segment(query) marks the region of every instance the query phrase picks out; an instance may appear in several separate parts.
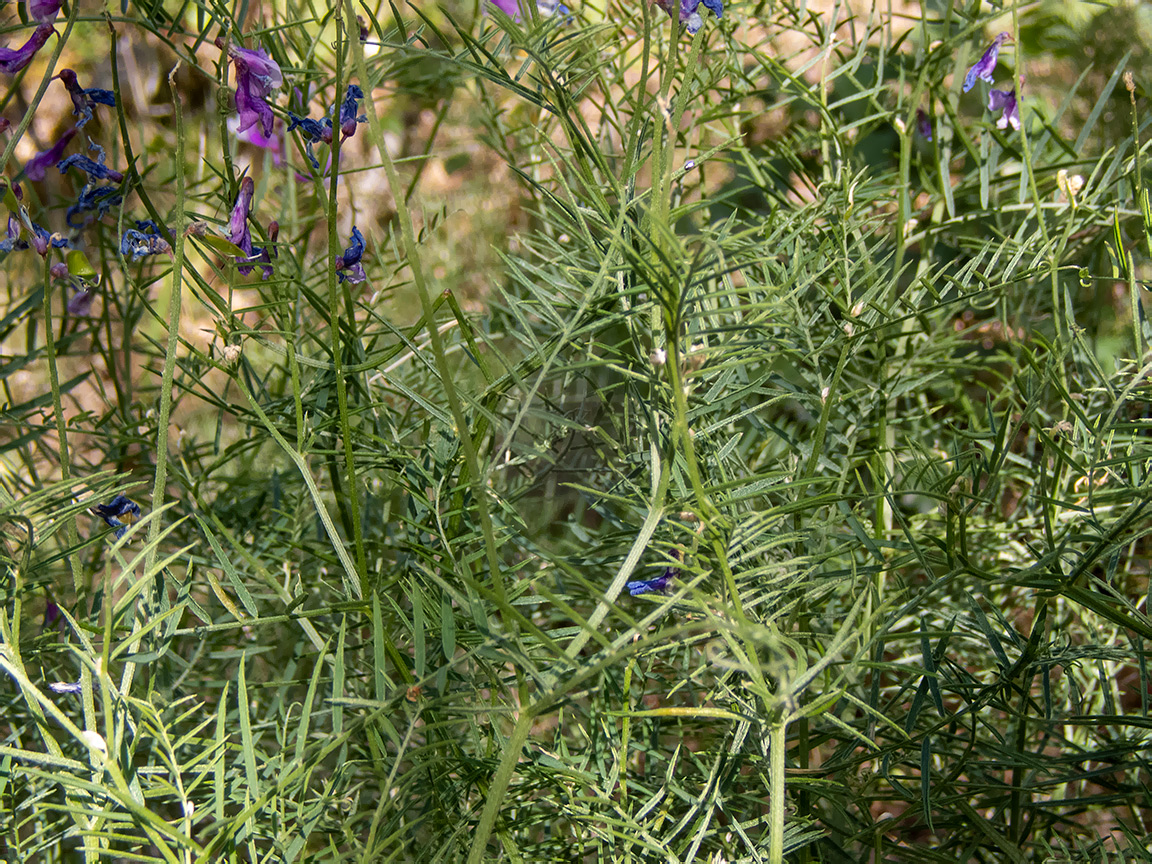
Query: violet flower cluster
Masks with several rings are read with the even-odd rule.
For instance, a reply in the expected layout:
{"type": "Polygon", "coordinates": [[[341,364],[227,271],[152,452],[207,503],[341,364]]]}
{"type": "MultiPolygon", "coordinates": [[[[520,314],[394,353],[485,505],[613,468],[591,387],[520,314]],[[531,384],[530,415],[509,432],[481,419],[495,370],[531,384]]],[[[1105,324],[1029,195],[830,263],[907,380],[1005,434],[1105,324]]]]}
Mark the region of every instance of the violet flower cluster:
{"type": "MultiPolygon", "coordinates": [[[[312,148],[315,143],[331,144],[334,124],[331,116],[320,120],[315,120],[288,112],[290,123],[287,131],[290,133],[298,129],[302,132],[307,156],[315,169],[320,170],[319,162],[312,148]]],[[[353,136],[358,124],[367,122],[366,115],[359,115],[359,104],[365,97],[359,85],[349,84],[337,116],[343,140],[353,136]]]]}
{"type": "MultiPolygon", "coordinates": [[[[977,80],[982,80],[990,84],[994,83],[994,74],[1002,44],[1013,37],[1009,32],[1002,32],[995,37],[992,43],[977,62],[970,67],[963,82],[962,92],[966,93],[974,87],[977,80]]],[[[992,89],[989,93],[988,110],[993,112],[1002,111],[1001,117],[997,120],[997,128],[1002,129],[1010,127],[1015,130],[1020,130],[1020,118],[1015,89],[1005,90],[992,89]]],[[[1020,81],[1022,87],[1024,79],[1022,75],[1020,81]]]]}

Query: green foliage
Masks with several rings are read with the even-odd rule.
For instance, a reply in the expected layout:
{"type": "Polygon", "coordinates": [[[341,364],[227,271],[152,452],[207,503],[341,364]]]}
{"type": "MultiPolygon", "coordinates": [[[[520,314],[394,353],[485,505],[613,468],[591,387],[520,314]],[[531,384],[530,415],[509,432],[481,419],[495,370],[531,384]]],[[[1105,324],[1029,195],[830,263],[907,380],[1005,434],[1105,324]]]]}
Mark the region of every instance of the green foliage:
{"type": "MultiPolygon", "coordinates": [[[[68,260],[101,290],[93,318],[68,314],[65,290],[29,252],[11,253],[0,320],[5,384],[0,462],[4,742],[0,742],[0,846],[11,861],[1075,861],[1148,861],[1149,586],[1151,332],[1141,299],[1152,243],[1145,151],[1142,10],[1046,3],[990,21],[950,4],[931,4],[918,19],[781,5],[731,8],[690,37],[647,3],[510,19],[459,5],[328,9],[290,2],[260,12],[224,4],[150,2],[114,19],[112,80],[125,95],[143,79],[123,67],[125,51],[165,60],[152,106],[124,97],[94,133],[129,175],[127,203],[86,232],[85,260],[68,260]],[[239,145],[200,91],[228,93],[235,76],[211,43],[218,34],[275,56],[288,82],[330,107],[351,80],[365,89],[368,123],[340,147],[339,173],[319,177],[290,135],[283,165],[239,145]],[[280,222],[274,277],[240,274],[222,235],[244,171],[257,182],[257,226],[280,222]],[[1022,130],[997,129],[984,84],[961,94],[964,73],[1001,29],[1012,31],[993,86],[1009,90],[1022,73],[1022,130]],[[173,229],[173,254],[133,263],[118,254],[120,230],[146,215],[173,229]],[[368,237],[367,285],[340,284],[332,267],[355,223],[368,237]],[[143,505],[145,517],[118,540],[89,509],[123,491],[143,505]],[[676,570],[669,593],[630,596],[626,584],[676,570]],[[371,31],[365,45],[346,27],[358,11],[371,31]],[[931,120],[932,141],[917,132],[918,108],[931,120]],[[483,288],[469,297],[449,269],[483,288]]],[[[96,75],[107,23],[71,9],[74,65],[96,75]]],[[[59,99],[50,64],[12,92],[44,94],[59,99]]],[[[34,187],[46,215],[68,197],[58,187],[34,187]]]]}

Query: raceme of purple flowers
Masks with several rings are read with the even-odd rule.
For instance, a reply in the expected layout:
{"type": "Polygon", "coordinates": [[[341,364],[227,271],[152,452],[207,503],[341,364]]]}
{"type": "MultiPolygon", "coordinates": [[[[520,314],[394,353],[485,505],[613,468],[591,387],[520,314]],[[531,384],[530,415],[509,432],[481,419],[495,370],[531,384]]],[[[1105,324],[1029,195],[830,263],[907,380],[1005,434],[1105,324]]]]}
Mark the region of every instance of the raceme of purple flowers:
{"type": "MultiPolygon", "coordinates": [[[[1013,38],[1010,33],[1002,32],[996,36],[992,43],[977,62],[968,70],[962,88],[965,93],[972,89],[977,80],[983,80],[990,84],[994,81],[994,73],[998,60],[999,53],[1002,43],[1013,38]]],[[[990,89],[987,106],[990,112],[1002,111],[1001,116],[997,121],[997,128],[1019,130],[1021,122],[1015,89],[1004,90],[990,89]]],[[[1019,81],[1022,89],[1024,79],[1022,75],[1019,81]]]]}
{"type": "Polygon", "coordinates": [[[46,42],[49,36],[55,32],[52,23],[40,23],[26,43],[18,49],[0,48],[0,71],[9,74],[14,74],[26,67],[33,57],[46,42]]]}
{"type": "Polygon", "coordinates": [[[111,528],[115,529],[117,539],[122,538],[128,528],[141,514],[140,506],[123,495],[118,493],[108,504],[99,504],[92,508],[111,528]]]}
{"type": "MultiPolygon", "coordinates": [[[[290,133],[298,129],[302,131],[307,157],[316,170],[320,169],[319,162],[312,148],[315,143],[331,143],[333,132],[333,122],[331,118],[316,120],[289,112],[290,124],[287,131],[290,133]]],[[[357,85],[349,84],[339,109],[338,120],[343,139],[354,136],[358,124],[367,122],[366,115],[359,115],[359,104],[364,98],[363,90],[357,85]]]]}
{"type": "Polygon", "coordinates": [[[340,282],[348,281],[353,284],[365,281],[367,277],[362,265],[361,260],[364,251],[365,245],[363,236],[357,227],[353,226],[350,241],[351,245],[335,260],[335,267],[340,282]]]}

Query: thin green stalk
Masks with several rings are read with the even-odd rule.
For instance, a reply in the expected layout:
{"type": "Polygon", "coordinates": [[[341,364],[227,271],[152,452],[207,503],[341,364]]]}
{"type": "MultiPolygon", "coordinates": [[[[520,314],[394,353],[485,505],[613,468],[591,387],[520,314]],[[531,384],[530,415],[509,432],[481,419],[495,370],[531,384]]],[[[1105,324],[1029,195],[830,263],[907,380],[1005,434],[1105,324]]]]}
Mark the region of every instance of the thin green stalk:
{"type": "MultiPolygon", "coordinates": [[[[45,332],[45,347],[47,358],[54,417],[58,438],[58,444],[61,478],[66,481],[71,479],[70,455],[67,438],[67,426],[62,403],[57,363],[55,337],[53,331],[52,308],[52,281],[50,273],[51,259],[46,255],[43,261],[43,295],[42,304],[45,332]]],[[[74,550],[79,544],[79,540],[75,514],[67,520],[65,530],[68,547],[74,550]]],[[[72,551],[68,556],[69,567],[72,573],[74,590],[79,590],[82,576],[82,571],[76,552],[72,551]]]]}
{"type": "MultiPolygon", "coordinates": [[[[357,572],[361,586],[367,582],[367,567],[359,500],[360,494],[355,465],[353,439],[348,410],[348,399],[340,321],[340,297],[337,287],[337,273],[333,263],[341,251],[337,217],[337,194],[340,171],[340,151],[342,136],[339,128],[335,128],[332,135],[331,152],[332,169],[329,189],[328,212],[328,281],[329,319],[341,434],[343,442],[346,493],[352,530],[357,572]]],[[[335,89],[337,105],[342,97],[344,56],[347,49],[344,33],[342,8],[338,3],[335,9],[336,36],[335,53],[336,60],[335,89]]],[[[355,332],[355,310],[346,288],[346,310],[351,332],[355,332]]]]}
{"type": "Polygon", "coordinates": [[[787,723],[782,720],[772,724],[769,728],[769,829],[768,860],[769,864],[782,864],[786,793],[785,754],[787,730],[787,723]]]}
{"type": "MultiPolygon", "coordinates": [[[[1057,336],[1062,343],[1066,343],[1069,335],[1069,323],[1066,318],[1064,305],[1061,301],[1058,273],[1059,259],[1050,241],[1043,209],[1041,197],[1038,191],[1028,138],[1027,123],[1022,116],[1019,130],[1021,141],[1021,148],[1029,185],[1036,211],[1036,217],[1044,248],[1049,251],[1049,272],[1053,313],[1057,326],[1057,336]]],[[[1013,83],[1017,106],[1023,106],[1020,68],[1022,64],[1018,8],[1014,3],[1012,10],[1013,41],[1016,46],[1016,72],[1013,83]]],[[[1066,381],[1066,372],[1061,371],[1062,380],[1066,381]]]]}

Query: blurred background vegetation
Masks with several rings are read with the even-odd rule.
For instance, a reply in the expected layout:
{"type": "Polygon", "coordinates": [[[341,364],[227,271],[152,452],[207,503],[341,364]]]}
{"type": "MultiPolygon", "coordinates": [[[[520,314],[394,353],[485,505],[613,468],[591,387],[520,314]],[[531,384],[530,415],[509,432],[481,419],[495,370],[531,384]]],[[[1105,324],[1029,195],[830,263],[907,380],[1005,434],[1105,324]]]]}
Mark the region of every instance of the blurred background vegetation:
{"type": "MultiPolygon", "coordinates": [[[[0,593],[0,848],[8,861],[274,861],[1079,862],[1151,860],[1148,655],[1151,331],[1144,308],[1152,239],[1146,146],[1152,13],[1144,3],[740,3],[689,35],[656,5],[598,0],[507,16],[488,5],[153,2],[62,9],[53,36],[2,98],[9,210],[68,236],[75,249],[7,253],[0,299],[0,593]],[[79,174],[23,178],[23,166],[75,125],[59,69],[119,96],[83,129],[125,176],[123,203],[80,231],[65,225],[79,174]],[[279,152],[235,133],[235,71],[216,38],[271,53],[285,80],[273,94],[279,152]],[[314,171],[286,114],[324,116],[353,82],[365,90],[367,121],[314,171]],[[243,177],[255,180],[254,241],[277,251],[272,278],[239,272],[222,239],[243,177]],[[1022,129],[998,128],[984,82],[963,94],[963,76],[999,32],[1009,32],[991,86],[1020,92],[1022,129]],[[133,261],[119,253],[122,231],[149,217],[170,228],[174,252],[133,261]],[[366,283],[339,283],[332,265],[356,225],[367,239],[366,283]],[[90,509],[123,492],[145,515],[121,540],[90,509]],[[676,572],[668,592],[631,596],[626,583],[676,572]],[[85,285],[94,297],[87,315],[67,303],[85,285]]],[[[22,45],[33,30],[23,3],[5,6],[5,45],[22,45]]]]}

